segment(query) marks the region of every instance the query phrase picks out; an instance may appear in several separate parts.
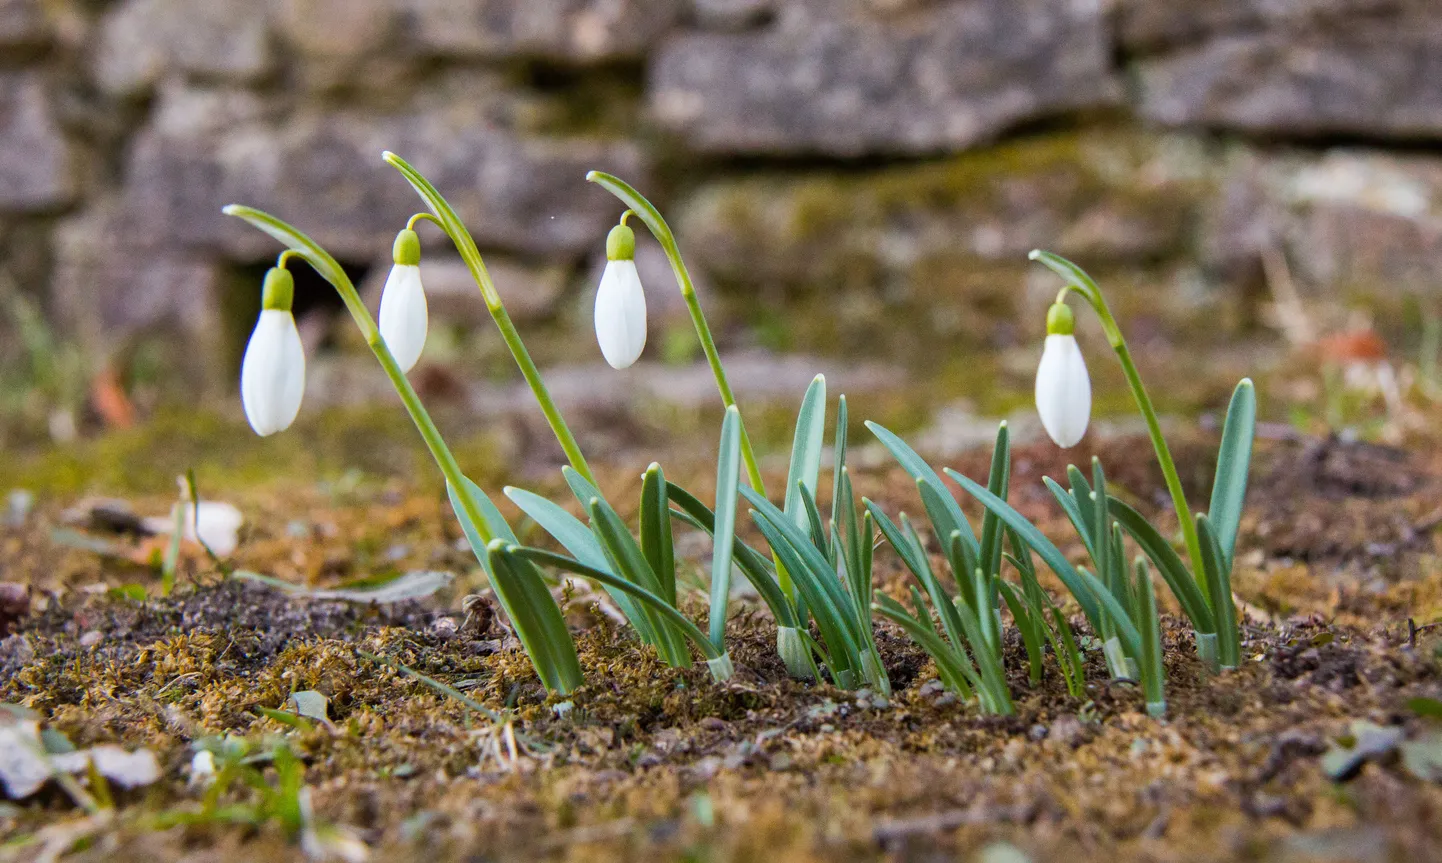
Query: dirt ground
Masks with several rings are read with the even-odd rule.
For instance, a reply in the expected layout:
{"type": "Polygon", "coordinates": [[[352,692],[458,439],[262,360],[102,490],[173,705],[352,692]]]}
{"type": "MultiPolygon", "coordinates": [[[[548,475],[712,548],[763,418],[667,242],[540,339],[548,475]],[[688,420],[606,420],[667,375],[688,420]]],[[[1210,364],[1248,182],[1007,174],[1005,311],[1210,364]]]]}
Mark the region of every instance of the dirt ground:
{"type": "MultiPolygon", "coordinates": [[[[787,679],[773,648],[774,626],[759,603],[738,602],[728,627],[737,676],[715,685],[702,666],[682,673],[665,666],[606,616],[593,592],[566,591],[587,684],[568,699],[547,698],[512,637],[479,606],[464,614],[460,601],[484,583],[435,482],[368,480],[203,490],[239,505],[248,518],[232,566],[326,588],[385,571],[444,570],[458,574],[452,586],[426,599],[381,606],[302,598],[226,577],[198,548],[184,547],[176,591],[159,599],[155,560],[166,541],[70,523],[91,501],[43,501],[20,525],[0,529],[0,580],[28,586],[28,598],[0,613],[0,700],[28,707],[77,746],[112,743],[154,751],[163,777],[149,788],[114,792],[115,809],[88,816],[57,786],[0,812],[0,859],[38,859],[48,842],[74,860],[304,860],[302,848],[276,823],[167,825],[166,814],[195,812],[205,791],[187,780],[194,739],[210,734],[283,735],[301,759],[316,818],[366,842],[374,860],[762,861],[1115,860],[1395,861],[1442,859],[1442,791],[1386,752],[1342,782],[1327,778],[1324,753],[1358,720],[1399,727],[1413,740],[1434,732],[1411,700],[1442,697],[1442,634],[1424,625],[1442,618],[1437,526],[1442,523],[1442,460],[1426,445],[1404,449],[1283,435],[1260,442],[1234,584],[1246,615],[1241,669],[1205,675],[1180,617],[1167,616],[1168,716],[1149,719],[1137,688],[1108,679],[1099,649],[1087,650],[1087,699],[1069,698],[1050,656],[1043,685],[1030,688],[1020,639],[1010,630],[1006,660],[1018,715],[987,718],[941,691],[929,659],[888,624],[877,624],[894,691],[890,699],[787,679]],[[290,692],[313,689],[329,697],[329,723],[298,730],[256,710],[284,708],[290,692]],[[512,717],[511,733],[459,702],[357,652],[392,658],[512,717]],[[105,553],[79,543],[59,528],[106,542],[105,553]],[[144,584],[143,601],[111,588],[144,584]]],[[[1082,551],[1039,481],[1063,473],[1066,458],[1049,445],[1016,450],[1012,501],[1067,550],[1082,551]]],[[[1123,438],[1097,444],[1112,481],[1156,514],[1165,501],[1159,475],[1136,455],[1147,443],[1123,438]]],[[[910,480],[880,461],[856,475],[857,489],[893,512],[921,510],[910,480]]],[[[1205,500],[1215,443],[1199,439],[1178,452],[1193,501],[1205,500]]],[[[600,479],[615,500],[635,498],[640,465],[617,465],[600,479]]],[[[890,550],[877,551],[881,589],[903,591],[907,580],[890,550]]],[[[709,543],[678,538],[678,553],[706,565],[709,543]]],[[[136,512],[163,513],[173,499],[148,495],[129,502],[136,512]]],[[[950,463],[973,477],[985,473],[985,452],[950,463]]],[[[705,467],[674,473],[706,497],[705,467]]],[[[697,578],[687,608],[704,618],[704,585],[697,578]]],[[[241,786],[228,793],[242,803],[258,792],[241,786]]]]}

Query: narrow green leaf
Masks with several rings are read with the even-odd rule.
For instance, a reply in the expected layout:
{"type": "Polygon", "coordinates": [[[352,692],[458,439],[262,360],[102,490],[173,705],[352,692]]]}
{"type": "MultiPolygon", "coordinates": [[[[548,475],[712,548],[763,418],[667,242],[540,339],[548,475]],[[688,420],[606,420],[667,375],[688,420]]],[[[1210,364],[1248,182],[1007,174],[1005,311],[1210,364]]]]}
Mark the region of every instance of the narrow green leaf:
{"type": "Polygon", "coordinates": [[[1018,630],[1022,637],[1028,658],[1030,684],[1035,686],[1041,683],[1043,671],[1042,636],[1038,623],[1024,599],[1011,584],[1003,581],[998,584],[1000,595],[1012,614],[1018,630]]]}
{"type": "Polygon", "coordinates": [[[979,688],[985,695],[984,702],[989,709],[1000,715],[1011,715],[1015,712],[999,657],[989,646],[979,620],[974,611],[964,604],[954,604],[960,619],[966,642],[975,661],[983,683],[979,688]]]}
{"type": "MultiPolygon", "coordinates": [[[[575,558],[588,566],[609,570],[609,563],[599,541],[586,525],[559,505],[537,494],[514,487],[506,487],[503,491],[512,502],[538,524],[575,558]]],[[[607,593],[625,618],[636,630],[645,643],[654,643],[655,635],[643,611],[627,593],[606,588],[607,593]]]]}
{"type": "MultiPolygon", "coordinates": [[[[738,537],[734,539],[732,545],[734,560],[776,617],[779,627],[796,628],[796,621],[792,604],[781,591],[779,584],[773,574],[769,560],[738,537]]],[[[682,518],[695,527],[715,537],[716,516],[705,504],[680,486],[668,482],[667,486],[669,499],[682,509],[673,511],[673,515],[682,518]]]]}
{"type": "Polygon", "coordinates": [[[505,546],[504,553],[536,564],[554,567],[626,593],[647,607],[649,611],[665,619],[666,625],[674,628],[697,647],[708,660],[717,658],[725,652],[713,644],[704,632],[663,597],[638,584],[616,575],[610,571],[589,566],[579,561],[546,550],[516,545],[505,546]]]}
{"type": "Polygon", "coordinates": [[[949,492],[940,476],[908,445],[898,436],[876,423],[867,421],[865,425],[914,479],[925,479],[937,489],[945,492],[941,494],[951,521],[944,527],[937,524],[938,535],[949,536],[952,530],[961,530],[964,542],[974,551],[979,552],[979,545],[970,523],[956,500],[949,492]]]}
{"type": "Polygon", "coordinates": [[[1131,536],[1153,562],[1197,631],[1204,634],[1217,632],[1211,605],[1177,553],[1155,528],[1136,510],[1114,497],[1109,497],[1109,513],[1131,536]]]}
{"type": "MultiPolygon", "coordinates": [[[[612,507],[601,497],[593,497],[587,503],[591,526],[606,555],[612,572],[653,594],[661,595],[662,587],[642,550],[612,507]]],[[[674,666],[690,667],[691,657],[673,628],[659,618],[649,608],[642,612],[656,635],[655,646],[664,661],[674,666]]]]}
{"type": "Polygon", "coordinates": [[[1143,649],[1139,660],[1148,713],[1154,717],[1160,717],[1166,713],[1165,686],[1165,672],[1161,639],[1160,619],[1156,604],[1155,594],[1145,557],[1139,556],[1135,563],[1135,577],[1140,616],[1144,619],[1138,623],[1142,633],[1143,649]]]}
{"type": "Polygon", "coordinates": [[[928,480],[919,477],[916,482],[923,506],[931,520],[933,531],[949,563],[957,589],[969,604],[974,603],[975,599],[968,589],[969,575],[978,565],[978,550],[966,544],[960,528],[950,516],[946,505],[951,493],[939,486],[935,486],[928,480]],[[954,535],[962,538],[959,543],[953,544],[949,538],[954,535]]]}
{"type": "Polygon", "coordinates": [[[974,690],[984,685],[980,677],[964,653],[943,641],[928,622],[924,624],[907,613],[903,606],[884,594],[877,594],[873,607],[875,611],[900,626],[935,662],[944,685],[964,699],[972,698],[974,690]]]}
{"type": "Polygon", "coordinates": [[[801,403],[796,422],[783,510],[799,528],[806,529],[808,518],[798,484],[803,484],[809,489],[817,488],[825,429],[826,388],[824,376],[817,375],[809,385],[801,403]]]}
{"type": "Polygon", "coordinates": [[[510,485],[503,489],[504,494],[523,512],[533,520],[574,557],[587,565],[602,569],[608,568],[604,552],[599,542],[585,523],[557,504],[542,496],[510,485]]]}
{"type": "Polygon", "coordinates": [[[589,501],[595,497],[605,502],[605,497],[597,487],[577,471],[567,465],[562,467],[562,474],[574,496],[583,509],[589,509],[589,501]]]}
{"type": "Polygon", "coordinates": [[[500,552],[509,543],[505,538],[497,537],[486,548],[485,565],[496,593],[533,665],[547,690],[564,695],[581,685],[583,678],[574,644],[561,613],[540,575],[528,561],[507,558],[500,552]]]}
{"type": "Polygon", "coordinates": [[[582,683],[582,676],[574,644],[567,630],[560,610],[543,581],[533,567],[495,569],[487,537],[500,541],[516,542],[514,533],[499,511],[481,489],[467,478],[462,487],[447,486],[453,509],[478,560],[487,574],[498,600],[547,690],[563,694],[570,692],[582,683]],[[477,526],[466,515],[467,509],[460,501],[464,493],[485,522],[477,526]]]}
{"type": "Polygon", "coordinates": [[[1077,466],[1069,464],[1067,470],[1070,486],[1070,493],[1078,510],[1082,515],[1085,528],[1083,538],[1090,555],[1097,528],[1091,494],[1093,489],[1077,466]]]}
{"type": "MultiPolygon", "coordinates": [[[[929,596],[942,625],[942,629],[952,645],[960,651],[966,643],[959,615],[951,598],[946,592],[930,565],[929,557],[908,517],[903,512],[900,516],[901,525],[899,529],[888,520],[882,526],[883,534],[901,556],[929,596]]],[[[879,521],[882,516],[879,509],[872,508],[879,521]]],[[[918,486],[926,485],[925,481],[918,479],[918,486]]],[[[951,535],[958,536],[961,532],[954,530],[951,535]]]]}
{"type": "MultiPolygon", "coordinates": [[[[1000,571],[1004,523],[988,509],[983,515],[980,543],[980,566],[987,575],[995,575],[1000,571]]],[[[1008,496],[1010,476],[1009,428],[1004,420],[999,426],[988,477],[988,489],[1000,499],[1006,500],[1008,496]]]]}
{"type": "Polygon", "coordinates": [[[1205,514],[1197,517],[1198,535],[1202,550],[1203,567],[1207,570],[1207,580],[1218,639],[1218,650],[1221,667],[1236,668],[1240,661],[1240,639],[1231,587],[1230,574],[1223,564],[1223,554],[1210,520],[1205,514]]]}
{"type": "MultiPolygon", "coordinates": [[[[716,488],[716,507],[713,529],[713,551],[709,623],[711,641],[720,650],[724,645],[724,632],[730,593],[731,571],[734,552],[735,520],[740,470],[739,410],[734,406],[728,408],[723,422],[719,447],[716,488]]],[[[668,483],[668,497],[673,486],[668,483]]]]}
{"type": "Polygon", "coordinates": [[[802,504],[806,517],[805,527],[809,527],[811,542],[825,558],[834,573],[836,566],[836,560],[828,541],[828,535],[822,522],[819,509],[816,502],[814,494],[809,486],[802,483],[800,487],[798,496],[802,504]]]}
{"type": "MultiPolygon", "coordinates": [[[[836,581],[827,571],[824,560],[809,542],[795,535],[796,527],[773,505],[770,512],[755,509],[751,510],[753,519],[785,568],[794,574],[794,587],[811,608],[829,655],[828,666],[837,685],[845,687],[851,679],[849,675],[860,668],[859,652],[860,646],[851,631],[852,618],[844,611],[845,603],[839,601],[823,588],[827,580],[836,581]]],[[[748,487],[741,492],[754,504],[748,487]]]]}
{"type": "Polygon", "coordinates": [[[1049,477],[1043,476],[1043,483],[1052,494],[1062,508],[1090,554],[1091,543],[1090,536],[1090,527],[1086,516],[1081,508],[1077,505],[1075,496],[1049,477]]]}
{"type": "Polygon", "coordinates": [[[674,607],[676,600],[675,566],[669,506],[665,490],[666,482],[661,466],[653,462],[644,473],[640,511],[640,545],[660,584],[662,594],[674,607]]]}
{"type": "Polygon", "coordinates": [[[1125,566],[1114,567],[1111,552],[1107,493],[1103,468],[1099,458],[1092,457],[1093,480],[1091,489],[1082,510],[1090,509],[1090,524],[1092,528],[1092,556],[1097,572],[1114,596],[1120,600],[1121,585],[1125,580],[1125,566]]]}
{"type": "Polygon", "coordinates": [[[1250,379],[1243,379],[1236,388],[1231,398],[1223,431],[1209,513],[1223,557],[1222,567],[1231,570],[1236,538],[1244,504],[1255,432],[1257,405],[1254,385],[1250,379]]]}
{"type": "Polygon", "coordinates": [[[1126,611],[1099,580],[1086,571],[1074,568],[1060,551],[1033,525],[1009,505],[969,478],[951,469],[946,469],[947,474],[986,507],[993,510],[1009,526],[1042,558],[1073,595],[1096,630],[1100,633],[1103,613],[1110,616],[1130,656],[1140,651],[1140,636],[1126,611]]]}

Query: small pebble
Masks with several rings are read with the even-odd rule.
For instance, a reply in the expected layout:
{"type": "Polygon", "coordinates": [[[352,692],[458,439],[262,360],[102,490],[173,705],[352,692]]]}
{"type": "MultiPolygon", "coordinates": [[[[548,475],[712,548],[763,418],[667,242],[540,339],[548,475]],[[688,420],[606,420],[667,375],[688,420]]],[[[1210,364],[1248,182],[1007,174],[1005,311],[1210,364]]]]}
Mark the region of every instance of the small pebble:
{"type": "Polygon", "coordinates": [[[1075,716],[1068,714],[1060,717],[1053,722],[1048,732],[1048,737],[1059,744],[1074,748],[1080,744],[1085,733],[1085,729],[1081,722],[1075,716]]]}
{"type": "Polygon", "coordinates": [[[94,629],[83,634],[79,640],[79,646],[83,648],[91,648],[99,644],[103,641],[104,637],[102,633],[94,629]]]}

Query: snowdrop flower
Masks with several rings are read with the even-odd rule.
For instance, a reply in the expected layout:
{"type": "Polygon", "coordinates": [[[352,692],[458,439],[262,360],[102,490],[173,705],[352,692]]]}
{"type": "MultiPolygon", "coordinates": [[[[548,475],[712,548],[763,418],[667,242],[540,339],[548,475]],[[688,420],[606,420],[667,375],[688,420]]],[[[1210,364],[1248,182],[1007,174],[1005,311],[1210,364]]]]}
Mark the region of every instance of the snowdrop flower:
{"type": "Polygon", "coordinates": [[[1059,301],[1051,307],[1047,316],[1047,334],[1043,353],[1038,370],[1035,391],[1036,404],[1043,427],[1057,445],[1066,449],[1076,445],[1086,433],[1091,406],[1091,391],[1088,373],[1074,335],[1074,318],[1069,306],[1059,301]]]}
{"type": "Polygon", "coordinates": [[[419,272],[420,246],[416,232],[408,228],[398,234],[393,247],[393,265],[383,289],[379,312],[378,326],[382,337],[403,372],[409,371],[419,359],[427,336],[428,324],[427,304],[419,272]]]}
{"type": "Polygon", "coordinates": [[[594,318],[597,337],[604,358],[615,369],[624,369],[632,365],[641,355],[646,342],[647,324],[645,298],[634,261],[635,236],[632,230],[623,223],[612,229],[607,239],[607,261],[596,297],[594,318]]]}
{"type": "Polygon", "coordinates": [[[241,374],[241,395],[247,419],[258,435],[265,436],[281,431],[290,426],[299,411],[305,384],[305,361],[302,343],[291,310],[294,287],[293,279],[287,269],[276,267],[270,269],[265,278],[261,313],[244,355],[241,374]]]}

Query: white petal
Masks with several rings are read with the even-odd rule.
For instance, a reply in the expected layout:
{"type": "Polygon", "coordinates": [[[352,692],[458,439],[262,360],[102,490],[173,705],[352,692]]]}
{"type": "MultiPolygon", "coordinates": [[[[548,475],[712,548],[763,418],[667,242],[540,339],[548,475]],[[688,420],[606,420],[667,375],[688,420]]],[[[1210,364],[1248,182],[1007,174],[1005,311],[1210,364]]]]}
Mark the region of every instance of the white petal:
{"type": "Polygon", "coordinates": [[[1074,336],[1066,335],[1048,335],[1037,375],[1035,394],[1038,412],[1044,428],[1058,446],[1068,448],[1077,444],[1085,434],[1088,425],[1091,406],[1091,391],[1089,378],[1083,358],[1074,336]]]}
{"type": "Polygon", "coordinates": [[[640,357],[646,343],[647,329],[645,297],[634,262],[630,260],[616,260],[606,264],[596,298],[595,311],[595,323],[597,338],[604,358],[615,369],[626,369],[640,357]]]}
{"type": "Polygon", "coordinates": [[[382,293],[378,323],[381,336],[403,371],[409,371],[419,359],[426,340],[428,328],[428,311],[418,266],[397,264],[391,269],[382,293]]]}
{"type": "Polygon", "coordinates": [[[271,309],[262,311],[245,353],[242,365],[241,379],[242,401],[248,421],[259,435],[266,436],[285,429],[295,420],[303,397],[305,380],[305,357],[300,337],[291,312],[271,309]]]}

